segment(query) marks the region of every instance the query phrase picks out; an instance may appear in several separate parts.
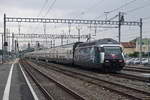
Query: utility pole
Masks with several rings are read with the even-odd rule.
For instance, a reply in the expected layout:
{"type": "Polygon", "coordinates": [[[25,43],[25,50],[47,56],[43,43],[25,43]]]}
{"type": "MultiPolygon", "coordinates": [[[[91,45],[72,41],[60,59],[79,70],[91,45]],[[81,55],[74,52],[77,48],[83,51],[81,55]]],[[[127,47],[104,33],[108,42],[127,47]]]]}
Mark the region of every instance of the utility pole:
{"type": "Polygon", "coordinates": [[[17,40],[17,57],[19,57],[19,45],[17,40]]]}
{"type": "Polygon", "coordinates": [[[79,26],[75,28],[78,30],[78,42],[80,42],[80,33],[81,27],[79,26]]]}
{"type": "Polygon", "coordinates": [[[4,44],[3,53],[3,63],[7,62],[6,61],[6,50],[8,43],[7,45],[6,38],[6,14],[4,14],[4,36],[3,34],[4,38],[4,40],[3,44],[4,42],[3,46],[4,44]]]}
{"type": "Polygon", "coordinates": [[[12,50],[14,53],[14,33],[12,33],[12,50]]]}
{"type": "Polygon", "coordinates": [[[3,33],[2,36],[2,64],[4,63],[3,59],[4,61],[3,53],[4,49],[3,51],[4,47],[3,49],[3,33]]]}
{"type": "Polygon", "coordinates": [[[20,32],[21,22],[18,22],[18,34],[20,34],[20,32]]]}
{"type": "Polygon", "coordinates": [[[149,59],[150,55],[150,38],[148,38],[148,64],[150,64],[150,57],[149,59]]]}
{"type": "MultiPolygon", "coordinates": [[[[22,33],[21,32],[21,22],[18,22],[18,34],[22,33]]],[[[17,58],[18,56],[19,51],[18,53],[19,50],[18,49],[18,43],[19,39],[17,37],[17,58]]]]}
{"type": "Polygon", "coordinates": [[[111,12],[104,12],[105,16],[106,16],[105,20],[107,20],[108,14],[111,12]]]}
{"type": "Polygon", "coordinates": [[[53,46],[52,43],[52,39],[50,42],[50,48],[54,47],[53,46]]]}
{"type": "Polygon", "coordinates": [[[119,18],[118,31],[119,43],[121,42],[121,26],[124,22],[124,14],[121,12],[119,12],[119,18]]]}
{"type": "Polygon", "coordinates": [[[119,41],[118,39],[120,45],[120,42],[121,38],[120,40],[121,36],[120,38],[121,32],[121,12],[119,12],[119,20],[118,31],[118,35],[119,41]]]}
{"type": "Polygon", "coordinates": [[[91,35],[90,33],[87,39],[87,42],[90,42],[91,40],[91,35]]]}
{"type": "Polygon", "coordinates": [[[64,30],[62,30],[61,41],[61,45],[63,45],[63,41],[64,35],[64,30]]]}
{"type": "Polygon", "coordinates": [[[7,39],[8,43],[7,52],[8,50],[8,54],[10,57],[10,49],[11,47],[10,42],[10,38],[9,38],[11,34],[10,33],[10,29],[8,29],[7,39]]]}
{"type": "Polygon", "coordinates": [[[91,40],[91,25],[90,23],[89,32],[89,38],[86,40],[90,42],[91,40]]]}
{"type": "MultiPolygon", "coordinates": [[[[68,23],[68,29],[69,35],[70,37],[71,29],[71,23],[68,23]]],[[[69,38],[67,39],[67,43],[68,45],[69,38]]]]}
{"type": "Polygon", "coordinates": [[[80,28],[78,28],[78,42],[80,42],[80,28]]]}
{"type": "Polygon", "coordinates": [[[68,30],[70,36],[71,30],[71,23],[68,23],[68,30]]]}
{"type": "Polygon", "coordinates": [[[63,45],[63,36],[65,35],[61,35],[61,45],[63,45]]]}
{"type": "Polygon", "coordinates": [[[142,64],[142,29],[143,23],[142,22],[142,18],[140,18],[140,53],[139,51],[140,64],[142,64]]]}
{"type": "Polygon", "coordinates": [[[53,47],[55,47],[55,40],[53,40],[53,47]]]}
{"type": "Polygon", "coordinates": [[[28,43],[28,51],[30,48],[30,43],[28,43]]]}
{"type": "Polygon", "coordinates": [[[94,31],[94,35],[91,36],[96,36],[97,30],[97,25],[95,24],[94,26],[95,30],[94,31]]]}
{"type": "Polygon", "coordinates": [[[46,42],[45,40],[46,44],[46,48],[48,45],[48,43],[46,35],[46,23],[43,23],[44,31],[46,42]]]}
{"type": "Polygon", "coordinates": [[[15,54],[17,58],[17,40],[15,40],[15,54]]]}

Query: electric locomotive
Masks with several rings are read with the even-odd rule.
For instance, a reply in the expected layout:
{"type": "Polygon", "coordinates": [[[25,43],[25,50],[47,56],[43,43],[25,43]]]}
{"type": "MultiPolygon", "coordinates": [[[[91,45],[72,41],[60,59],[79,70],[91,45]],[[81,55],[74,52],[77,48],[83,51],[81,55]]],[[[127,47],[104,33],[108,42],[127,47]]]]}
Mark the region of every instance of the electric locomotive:
{"type": "Polygon", "coordinates": [[[105,72],[112,72],[119,71],[125,66],[124,57],[121,46],[120,45],[118,42],[110,38],[104,38],[106,39],[102,39],[91,42],[87,42],[79,44],[76,48],[75,50],[74,63],[74,64],[79,65],[84,67],[93,68],[97,68],[103,70],[105,72]]]}

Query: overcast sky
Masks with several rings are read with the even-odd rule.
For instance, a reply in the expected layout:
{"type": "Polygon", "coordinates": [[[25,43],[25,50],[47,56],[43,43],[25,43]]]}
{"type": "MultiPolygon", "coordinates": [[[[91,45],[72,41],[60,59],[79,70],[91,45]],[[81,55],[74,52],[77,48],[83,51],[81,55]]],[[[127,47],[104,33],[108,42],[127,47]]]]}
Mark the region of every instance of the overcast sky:
{"type": "MultiPolygon", "coordinates": [[[[142,20],[144,21],[143,32],[143,36],[146,37],[150,37],[150,18],[149,20],[150,14],[149,12],[150,8],[150,0],[0,0],[0,32],[3,32],[3,17],[5,12],[8,17],[35,17],[56,18],[68,18],[89,19],[93,19],[102,20],[109,19],[117,15],[119,11],[124,12],[125,14],[125,20],[134,21],[139,21],[140,18],[147,18],[147,20],[142,20]],[[107,16],[104,12],[110,12],[107,16]]],[[[134,39],[134,38],[139,36],[139,27],[132,27],[128,26],[124,27],[123,25],[122,30],[121,41],[128,41],[134,39]]],[[[97,28],[96,36],[93,36],[93,39],[97,39],[109,37],[118,40],[117,35],[118,37],[118,29],[105,29],[99,28],[98,30],[97,28]]],[[[68,25],[66,24],[47,24],[46,27],[46,33],[55,34],[60,34],[64,33],[68,34],[68,25]]],[[[41,24],[21,23],[21,33],[31,33],[43,33],[43,24],[41,24]]],[[[18,28],[19,24],[17,23],[7,23],[7,27],[10,32],[18,33],[18,28]]],[[[80,25],[81,29],[81,34],[88,34],[90,33],[95,34],[93,29],[89,29],[87,25],[80,25]]],[[[77,34],[77,28],[76,30],[77,25],[71,25],[71,34],[77,34]]],[[[73,42],[73,39],[68,41],[73,42]]],[[[118,18],[117,18],[113,20],[118,20],[118,18]]]]}

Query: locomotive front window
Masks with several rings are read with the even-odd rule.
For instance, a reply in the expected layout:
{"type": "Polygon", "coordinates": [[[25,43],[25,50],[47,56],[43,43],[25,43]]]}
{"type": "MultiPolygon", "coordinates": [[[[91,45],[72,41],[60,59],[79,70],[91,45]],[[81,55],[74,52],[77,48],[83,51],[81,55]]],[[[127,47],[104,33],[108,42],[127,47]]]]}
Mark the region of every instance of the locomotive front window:
{"type": "Polygon", "coordinates": [[[121,48],[119,47],[104,47],[104,49],[105,53],[112,54],[120,54],[121,52],[121,48]]]}

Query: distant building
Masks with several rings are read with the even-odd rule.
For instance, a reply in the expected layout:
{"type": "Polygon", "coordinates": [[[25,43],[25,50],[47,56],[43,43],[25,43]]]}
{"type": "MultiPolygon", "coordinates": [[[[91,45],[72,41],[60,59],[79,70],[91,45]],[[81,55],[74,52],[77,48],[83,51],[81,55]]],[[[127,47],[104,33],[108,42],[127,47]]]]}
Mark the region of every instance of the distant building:
{"type": "Polygon", "coordinates": [[[135,52],[136,48],[136,43],[134,42],[121,42],[122,47],[124,55],[125,54],[126,55],[133,54],[135,52]]]}
{"type": "MultiPolygon", "coordinates": [[[[121,42],[121,43],[123,50],[124,54],[127,55],[131,54],[135,52],[139,52],[140,50],[140,38],[135,38],[137,39],[132,40],[129,42],[121,42]]],[[[149,52],[148,51],[148,46],[150,43],[148,43],[149,41],[147,40],[150,40],[150,39],[146,38],[143,38],[142,41],[142,51],[145,53],[149,52]]]]}
{"type": "MultiPolygon", "coordinates": [[[[143,38],[142,41],[142,51],[145,53],[149,52],[148,51],[148,47],[149,43],[148,42],[149,38],[143,38]]],[[[131,41],[137,42],[136,43],[136,50],[135,51],[139,52],[140,48],[140,38],[137,38],[131,41]]]]}

